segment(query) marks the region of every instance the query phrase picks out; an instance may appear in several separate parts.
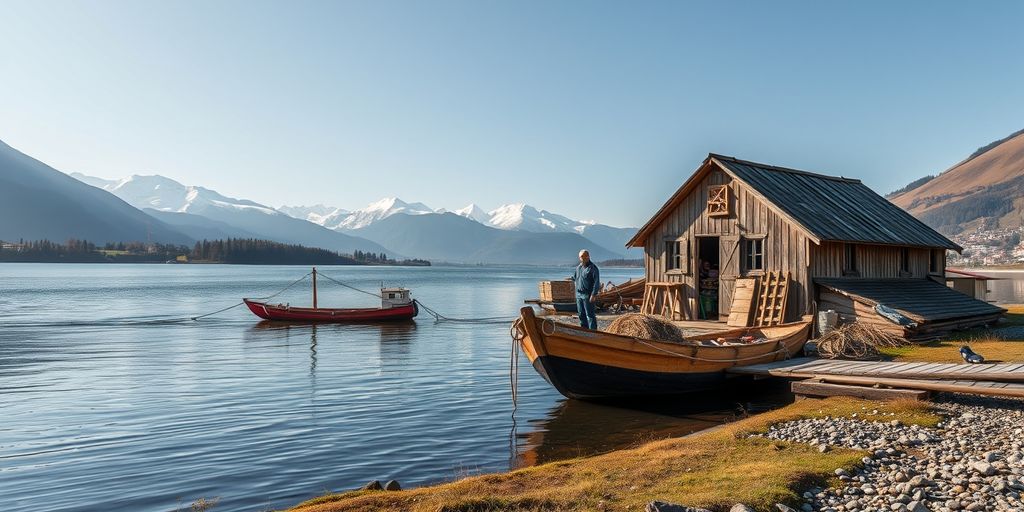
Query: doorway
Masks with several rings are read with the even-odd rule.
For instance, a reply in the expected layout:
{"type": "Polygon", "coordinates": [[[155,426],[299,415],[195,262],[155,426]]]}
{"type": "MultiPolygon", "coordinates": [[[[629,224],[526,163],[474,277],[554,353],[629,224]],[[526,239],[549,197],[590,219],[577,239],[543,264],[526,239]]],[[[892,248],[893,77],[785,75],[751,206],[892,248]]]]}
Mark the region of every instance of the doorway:
{"type": "Polygon", "coordinates": [[[697,237],[697,262],[696,281],[698,318],[706,320],[718,320],[719,316],[720,262],[719,237],[697,237]]]}

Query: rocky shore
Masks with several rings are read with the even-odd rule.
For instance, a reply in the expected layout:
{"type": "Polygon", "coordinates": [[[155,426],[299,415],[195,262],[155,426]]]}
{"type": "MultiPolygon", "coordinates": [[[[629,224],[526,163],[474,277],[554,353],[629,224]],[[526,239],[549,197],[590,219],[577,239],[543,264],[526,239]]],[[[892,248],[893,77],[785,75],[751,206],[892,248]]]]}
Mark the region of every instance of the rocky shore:
{"type": "Polygon", "coordinates": [[[772,425],[764,436],[771,439],[813,444],[823,453],[837,447],[869,450],[871,454],[863,458],[861,469],[850,472],[840,468],[834,472],[843,484],[836,488],[810,490],[804,494],[803,510],[836,512],[863,511],[925,512],[930,511],[1024,511],[1024,401],[951,395],[942,395],[934,405],[945,420],[934,428],[903,424],[894,420],[886,421],[883,413],[870,409],[847,417],[831,417],[793,421],[772,425]]]}

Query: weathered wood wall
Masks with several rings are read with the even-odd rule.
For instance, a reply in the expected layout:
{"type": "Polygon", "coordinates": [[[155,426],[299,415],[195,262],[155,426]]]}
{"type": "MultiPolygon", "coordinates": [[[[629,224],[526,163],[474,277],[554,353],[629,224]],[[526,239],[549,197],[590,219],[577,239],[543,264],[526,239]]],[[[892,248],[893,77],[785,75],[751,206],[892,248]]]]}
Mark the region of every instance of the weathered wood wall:
{"type": "MultiPolygon", "coordinates": [[[[909,273],[902,273],[901,268],[901,248],[894,246],[856,244],[855,247],[859,278],[927,278],[929,274],[930,256],[930,248],[909,248],[909,273]]],[[[839,242],[824,242],[820,245],[811,244],[811,264],[810,274],[812,278],[821,277],[844,277],[844,244],[839,242]]]]}
{"type": "MultiPolygon", "coordinates": [[[[701,181],[648,237],[645,244],[645,260],[646,276],[649,281],[682,282],[686,284],[687,298],[696,300],[696,282],[697,238],[703,236],[764,236],[764,271],[790,271],[793,281],[787,307],[789,319],[794,319],[809,311],[813,290],[808,271],[809,263],[808,240],[801,230],[787,221],[744,186],[719,169],[714,169],[701,181]],[[666,271],[666,259],[665,242],[678,238],[688,240],[690,245],[689,264],[686,272],[666,271]],[[709,188],[717,185],[729,185],[730,212],[728,216],[709,216],[706,211],[709,188]]],[[[731,297],[734,283],[722,280],[720,297],[731,297]]],[[[724,303],[719,306],[720,311],[728,312],[730,305],[724,303]]],[[[741,270],[740,276],[758,275],[741,270]]],[[[691,318],[696,318],[696,311],[691,311],[691,318]]]]}

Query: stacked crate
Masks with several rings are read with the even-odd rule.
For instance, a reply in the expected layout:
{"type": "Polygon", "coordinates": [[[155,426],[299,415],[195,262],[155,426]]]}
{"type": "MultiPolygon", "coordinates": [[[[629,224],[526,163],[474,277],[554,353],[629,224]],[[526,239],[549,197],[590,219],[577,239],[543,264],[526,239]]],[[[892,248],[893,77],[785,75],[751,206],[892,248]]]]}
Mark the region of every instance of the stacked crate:
{"type": "Polygon", "coordinates": [[[564,280],[559,281],[543,281],[539,282],[540,299],[545,302],[564,303],[575,301],[575,289],[573,281],[564,280]]]}

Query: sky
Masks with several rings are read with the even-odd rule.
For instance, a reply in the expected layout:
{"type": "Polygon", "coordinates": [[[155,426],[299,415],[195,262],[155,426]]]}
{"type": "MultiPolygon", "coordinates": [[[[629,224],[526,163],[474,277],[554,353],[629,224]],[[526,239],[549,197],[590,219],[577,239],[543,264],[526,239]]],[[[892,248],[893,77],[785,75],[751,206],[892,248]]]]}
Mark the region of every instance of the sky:
{"type": "Polygon", "coordinates": [[[882,194],[948,168],[980,146],[1024,127],[1024,2],[818,2],[388,1],[68,1],[4,1],[0,6],[0,140],[60,170],[110,178],[152,173],[274,206],[322,203],[354,210],[387,195],[455,210],[473,201],[488,210],[509,202],[524,202],[574,218],[621,226],[641,226],[711,152],[830,174],[859,178],[882,194]]]}

